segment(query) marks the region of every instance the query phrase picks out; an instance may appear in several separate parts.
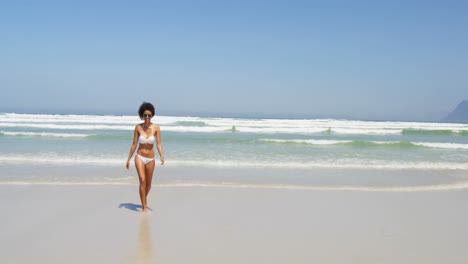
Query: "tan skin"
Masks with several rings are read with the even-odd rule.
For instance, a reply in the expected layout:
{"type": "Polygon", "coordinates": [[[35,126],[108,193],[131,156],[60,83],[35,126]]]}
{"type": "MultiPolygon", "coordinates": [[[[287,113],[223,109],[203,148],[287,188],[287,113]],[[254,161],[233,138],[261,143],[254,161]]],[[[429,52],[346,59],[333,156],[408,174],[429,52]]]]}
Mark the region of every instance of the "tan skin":
{"type": "MultiPolygon", "coordinates": [[[[151,123],[151,118],[153,115],[150,110],[145,110],[143,114],[144,122],[135,126],[133,142],[130,151],[126,164],[127,171],[130,167],[130,160],[132,157],[138,144],[138,139],[142,134],[145,139],[155,135],[157,149],[160,157],[161,165],[164,165],[164,158],[161,144],[160,133],[160,128],[158,125],[151,123]],[[151,132],[153,130],[154,135],[146,134],[151,132]]],[[[153,173],[155,166],[155,162],[154,160],[145,165],[141,159],[135,156],[135,165],[139,179],[139,192],[142,205],[142,211],[147,213],[147,197],[151,188],[153,173]]],[[[148,158],[154,158],[155,154],[154,151],[153,144],[139,144],[137,154],[148,158]]]]}

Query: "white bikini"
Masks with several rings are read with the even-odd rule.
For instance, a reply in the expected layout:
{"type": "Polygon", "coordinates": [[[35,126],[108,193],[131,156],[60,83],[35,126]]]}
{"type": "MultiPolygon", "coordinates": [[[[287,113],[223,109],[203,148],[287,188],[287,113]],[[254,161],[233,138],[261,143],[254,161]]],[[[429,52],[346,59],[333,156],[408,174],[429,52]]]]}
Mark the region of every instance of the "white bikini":
{"type": "MultiPolygon", "coordinates": [[[[151,136],[147,138],[145,138],[140,132],[139,140],[139,144],[154,144],[155,140],[153,129],[153,127],[151,127],[151,136]]],[[[137,155],[139,159],[146,165],[151,162],[154,161],[154,158],[150,158],[142,156],[138,154],[137,155]]]]}

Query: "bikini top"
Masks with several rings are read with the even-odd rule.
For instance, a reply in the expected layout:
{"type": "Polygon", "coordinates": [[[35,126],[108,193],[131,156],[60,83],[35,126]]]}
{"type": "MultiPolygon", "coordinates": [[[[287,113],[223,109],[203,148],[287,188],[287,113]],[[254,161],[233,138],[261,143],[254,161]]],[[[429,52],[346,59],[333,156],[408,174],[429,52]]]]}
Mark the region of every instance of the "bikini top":
{"type": "Polygon", "coordinates": [[[155,133],[153,133],[153,129],[151,126],[151,132],[152,136],[148,137],[149,138],[144,137],[142,133],[140,133],[139,139],[139,143],[142,144],[154,144],[155,140],[155,138],[153,134],[155,133]]]}

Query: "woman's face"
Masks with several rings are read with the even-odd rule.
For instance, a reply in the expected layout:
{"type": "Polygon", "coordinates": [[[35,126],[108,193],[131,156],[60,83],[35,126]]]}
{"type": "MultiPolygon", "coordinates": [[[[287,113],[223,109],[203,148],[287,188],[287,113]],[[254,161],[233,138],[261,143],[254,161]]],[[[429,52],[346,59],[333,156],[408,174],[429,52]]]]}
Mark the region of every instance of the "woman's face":
{"type": "Polygon", "coordinates": [[[146,120],[150,120],[152,116],[152,112],[148,110],[145,110],[143,113],[143,118],[146,122],[146,120]]]}

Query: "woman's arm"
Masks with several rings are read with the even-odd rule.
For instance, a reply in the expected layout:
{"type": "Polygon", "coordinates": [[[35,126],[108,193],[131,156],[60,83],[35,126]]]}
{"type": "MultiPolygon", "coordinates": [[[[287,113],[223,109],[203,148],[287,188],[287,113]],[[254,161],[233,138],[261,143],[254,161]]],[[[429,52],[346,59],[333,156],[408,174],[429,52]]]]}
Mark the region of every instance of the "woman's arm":
{"type": "Polygon", "coordinates": [[[130,160],[134,153],[138,142],[138,131],[137,129],[138,125],[136,125],[134,131],[134,135],[133,142],[131,146],[129,155],[127,160],[126,165],[127,171],[129,168],[130,164],[130,160]]]}
{"type": "Polygon", "coordinates": [[[160,156],[161,165],[164,165],[164,157],[161,143],[160,132],[160,128],[157,124],[156,129],[156,137],[157,149],[160,156]]]}

